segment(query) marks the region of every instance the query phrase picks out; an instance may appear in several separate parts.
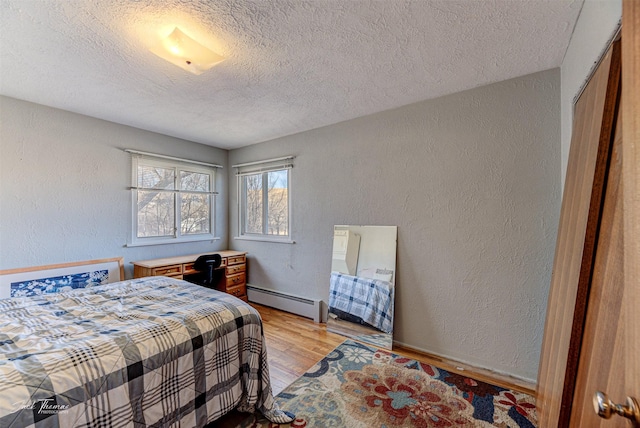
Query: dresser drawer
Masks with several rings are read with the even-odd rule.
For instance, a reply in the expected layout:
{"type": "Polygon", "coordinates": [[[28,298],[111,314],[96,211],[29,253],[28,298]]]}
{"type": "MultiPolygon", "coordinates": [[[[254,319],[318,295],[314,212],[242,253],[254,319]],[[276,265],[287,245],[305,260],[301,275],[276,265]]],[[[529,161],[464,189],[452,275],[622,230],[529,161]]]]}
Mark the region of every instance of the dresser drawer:
{"type": "Polygon", "coordinates": [[[187,274],[193,274],[199,272],[193,268],[194,264],[195,263],[184,263],[182,267],[182,273],[186,275],[187,274]]]}
{"type": "Polygon", "coordinates": [[[226,285],[227,289],[228,289],[237,285],[244,285],[246,280],[245,273],[244,272],[226,277],[226,285]]]}
{"type": "Polygon", "coordinates": [[[228,257],[227,266],[233,266],[231,265],[241,264],[245,263],[246,259],[247,258],[243,255],[241,256],[228,257]]]}
{"type": "Polygon", "coordinates": [[[232,287],[227,289],[227,293],[239,298],[245,298],[246,294],[246,287],[243,283],[242,285],[232,287]]]}
{"type": "Polygon", "coordinates": [[[182,273],[182,265],[174,265],[170,266],[164,266],[160,268],[153,269],[153,275],[156,276],[172,276],[181,275],[182,273]]]}
{"type": "Polygon", "coordinates": [[[241,272],[245,272],[246,270],[246,264],[240,264],[238,265],[230,266],[226,268],[226,275],[228,276],[236,274],[241,272]]]}

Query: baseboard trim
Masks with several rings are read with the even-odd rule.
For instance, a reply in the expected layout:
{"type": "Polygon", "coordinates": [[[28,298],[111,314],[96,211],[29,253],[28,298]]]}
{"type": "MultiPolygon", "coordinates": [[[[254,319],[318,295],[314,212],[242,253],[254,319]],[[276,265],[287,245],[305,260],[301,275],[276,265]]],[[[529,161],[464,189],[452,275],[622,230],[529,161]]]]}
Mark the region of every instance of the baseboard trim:
{"type": "Polygon", "coordinates": [[[247,294],[249,302],[255,303],[274,308],[312,319],[318,323],[321,321],[321,299],[311,299],[285,292],[269,289],[251,284],[247,284],[247,294]]]}
{"type": "Polygon", "coordinates": [[[463,375],[481,381],[516,391],[528,394],[536,397],[536,383],[528,379],[518,377],[490,369],[475,366],[471,364],[455,360],[450,358],[425,351],[398,341],[394,341],[393,346],[393,352],[399,354],[431,364],[444,369],[448,371],[463,375]]]}

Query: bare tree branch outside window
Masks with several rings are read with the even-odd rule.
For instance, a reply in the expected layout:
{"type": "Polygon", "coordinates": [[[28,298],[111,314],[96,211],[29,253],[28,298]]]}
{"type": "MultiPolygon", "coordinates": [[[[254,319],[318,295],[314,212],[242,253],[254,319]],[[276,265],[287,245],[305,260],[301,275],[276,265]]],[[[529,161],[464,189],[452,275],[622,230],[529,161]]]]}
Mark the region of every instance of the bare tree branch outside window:
{"type": "Polygon", "coordinates": [[[181,171],[181,182],[180,186],[181,192],[181,235],[210,233],[210,194],[194,193],[189,192],[209,192],[210,178],[208,174],[184,171],[181,171]]]}
{"type": "Polygon", "coordinates": [[[262,174],[244,176],[245,194],[245,232],[248,233],[258,234],[262,233],[263,190],[262,187],[262,174]]]}
{"type": "Polygon", "coordinates": [[[288,216],[289,212],[288,201],[288,171],[285,170],[268,173],[268,235],[289,235],[288,224],[288,216]]]}
{"type": "Polygon", "coordinates": [[[242,176],[244,205],[244,233],[285,236],[289,236],[289,223],[288,170],[273,171],[242,176]]]}
{"type": "Polygon", "coordinates": [[[161,168],[144,165],[138,167],[138,173],[137,184],[139,189],[150,189],[148,190],[138,190],[138,205],[137,209],[138,217],[138,226],[137,237],[149,237],[174,236],[174,199],[173,190],[175,186],[175,170],[168,168],[161,168]]]}
{"type": "Polygon", "coordinates": [[[136,234],[137,238],[158,237],[175,237],[179,229],[181,235],[211,234],[211,210],[212,206],[211,185],[211,174],[181,170],[177,167],[162,167],[144,164],[138,165],[137,178],[137,229],[136,234]],[[180,210],[180,226],[176,225],[176,205],[180,210]]]}

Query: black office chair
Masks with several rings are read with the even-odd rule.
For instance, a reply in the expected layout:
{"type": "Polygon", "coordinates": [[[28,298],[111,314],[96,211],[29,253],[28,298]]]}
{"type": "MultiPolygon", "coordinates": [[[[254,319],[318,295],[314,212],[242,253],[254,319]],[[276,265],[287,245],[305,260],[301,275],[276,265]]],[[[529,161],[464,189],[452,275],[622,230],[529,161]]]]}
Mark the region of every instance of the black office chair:
{"type": "Polygon", "coordinates": [[[193,269],[198,271],[198,273],[190,275],[184,277],[185,280],[197,284],[210,288],[215,288],[220,277],[220,273],[223,270],[218,270],[222,261],[222,257],[218,254],[209,254],[205,255],[199,256],[194,263],[193,269]]]}

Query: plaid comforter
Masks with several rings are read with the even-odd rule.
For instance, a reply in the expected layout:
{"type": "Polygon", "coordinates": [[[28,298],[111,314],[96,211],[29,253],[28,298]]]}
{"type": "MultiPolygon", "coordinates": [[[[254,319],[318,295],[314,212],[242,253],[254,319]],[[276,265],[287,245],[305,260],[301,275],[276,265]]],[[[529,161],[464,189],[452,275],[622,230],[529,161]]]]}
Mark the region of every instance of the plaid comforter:
{"type": "Polygon", "coordinates": [[[182,281],[164,277],[151,277],[114,283],[97,287],[35,297],[0,299],[0,427],[78,427],[101,426],[117,427],[166,426],[178,422],[180,426],[204,426],[237,406],[242,411],[271,410],[274,406],[260,316],[253,308],[232,296],[182,281]]]}
{"type": "Polygon", "coordinates": [[[389,334],[392,330],[394,289],[392,283],[382,280],[372,279],[332,272],[330,281],[329,310],[334,308],[359,318],[382,331],[389,334]]]}

